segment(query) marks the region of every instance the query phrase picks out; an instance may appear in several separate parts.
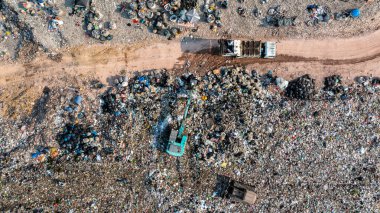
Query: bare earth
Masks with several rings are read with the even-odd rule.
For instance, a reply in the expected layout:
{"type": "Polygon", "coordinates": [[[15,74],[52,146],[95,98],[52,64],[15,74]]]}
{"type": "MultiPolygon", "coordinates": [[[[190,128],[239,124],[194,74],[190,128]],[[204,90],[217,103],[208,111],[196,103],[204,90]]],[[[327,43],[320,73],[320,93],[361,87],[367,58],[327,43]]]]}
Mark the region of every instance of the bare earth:
{"type": "Polygon", "coordinates": [[[374,31],[376,32],[363,36],[344,39],[331,38],[323,40],[312,40],[296,39],[280,41],[278,44],[278,54],[282,55],[299,56],[299,57],[312,58],[324,59],[341,60],[354,59],[370,57],[377,57],[380,52],[380,31],[374,31]]]}
{"type": "Polygon", "coordinates": [[[167,41],[140,46],[108,45],[81,46],[69,49],[64,52],[62,61],[58,63],[50,60],[45,56],[40,56],[28,64],[10,64],[2,65],[3,69],[0,78],[1,83],[17,81],[25,76],[15,74],[29,72],[45,74],[47,71],[52,77],[54,72],[71,72],[77,74],[93,73],[105,82],[108,76],[112,75],[124,70],[130,73],[137,71],[153,69],[170,69],[182,67],[187,59],[192,64],[198,64],[207,59],[211,68],[220,64],[212,62],[214,60],[220,62],[224,65],[233,64],[244,64],[263,72],[269,69],[273,70],[279,75],[289,79],[308,72],[319,81],[328,75],[340,73],[344,78],[352,80],[355,75],[371,75],[376,76],[380,75],[379,59],[380,49],[380,30],[373,33],[355,38],[343,39],[303,40],[284,40],[278,41],[278,58],[274,60],[249,59],[233,60],[215,55],[210,49],[217,46],[216,40],[192,40],[187,38],[181,41],[167,41]]]}

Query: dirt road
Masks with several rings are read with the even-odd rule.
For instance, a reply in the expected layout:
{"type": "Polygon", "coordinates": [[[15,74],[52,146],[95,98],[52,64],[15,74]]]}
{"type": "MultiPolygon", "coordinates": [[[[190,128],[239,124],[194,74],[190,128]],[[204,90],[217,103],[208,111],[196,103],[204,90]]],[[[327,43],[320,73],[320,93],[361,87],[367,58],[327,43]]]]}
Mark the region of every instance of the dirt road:
{"type": "MultiPolygon", "coordinates": [[[[360,75],[367,75],[380,76],[380,42],[380,30],[373,33],[356,38],[344,39],[306,40],[289,40],[279,41],[277,50],[279,57],[273,61],[252,59],[236,60],[232,60],[231,64],[246,64],[250,68],[265,72],[270,69],[275,71],[279,75],[289,79],[308,73],[312,75],[320,84],[324,77],[334,74],[340,74],[345,79],[349,81],[360,75]]],[[[224,63],[228,59],[210,54],[199,54],[199,50],[203,53],[211,52],[210,50],[218,46],[216,40],[187,40],[182,42],[173,42],[156,44],[139,49],[129,55],[128,61],[127,65],[128,69],[139,70],[158,68],[172,68],[174,64],[183,64],[184,60],[178,60],[181,55],[185,52],[193,53],[194,57],[182,57],[182,59],[187,58],[198,64],[206,63],[205,67],[210,66],[218,66],[224,63]]]]}
{"type": "Polygon", "coordinates": [[[272,61],[257,59],[234,60],[212,54],[210,50],[218,45],[216,40],[199,39],[195,40],[187,39],[180,41],[170,41],[131,47],[102,45],[76,47],[64,52],[62,62],[51,61],[44,55],[27,64],[15,64],[1,65],[3,69],[0,73],[0,84],[22,80],[33,76],[37,78],[48,75],[53,77],[55,73],[65,72],[80,75],[92,74],[104,81],[110,76],[118,74],[123,71],[130,73],[137,71],[153,69],[180,67],[189,62],[196,68],[202,67],[206,69],[225,64],[243,64],[253,66],[262,71],[269,69],[275,70],[278,74],[288,78],[297,76],[302,73],[311,73],[317,80],[333,73],[339,73],[348,78],[361,74],[374,75],[380,76],[380,45],[380,30],[373,33],[356,38],[344,39],[306,40],[284,40],[278,42],[278,58],[272,61]]]}
{"type": "Polygon", "coordinates": [[[380,55],[380,30],[373,33],[359,37],[355,37],[347,39],[341,39],[331,38],[323,40],[303,40],[297,39],[280,41],[278,44],[278,54],[283,55],[296,56],[308,58],[328,59],[335,60],[342,60],[363,58],[380,55]]]}

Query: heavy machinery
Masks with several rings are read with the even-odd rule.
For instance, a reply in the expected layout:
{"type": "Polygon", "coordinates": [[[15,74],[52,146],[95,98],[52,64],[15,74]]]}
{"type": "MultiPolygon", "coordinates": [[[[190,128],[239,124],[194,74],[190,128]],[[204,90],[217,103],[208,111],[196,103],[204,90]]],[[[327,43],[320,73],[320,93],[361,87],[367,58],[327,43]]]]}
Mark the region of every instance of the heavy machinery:
{"type": "Polygon", "coordinates": [[[242,202],[247,204],[252,205],[256,202],[257,198],[257,194],[254,191],[253,187],[233,180],[229,177],[222,175],[218,175],[217,178],[217,184],[216,189],[217,193],[220,197],[229,199],[233,202],[242,202]]]}
{"type": "Polygon", "coordinates": [[[186,126],[186,120],[188,112],[191,102],[191,95],[188,95],[188,97],[184,111],[184,114],[182,119],[181,124],[178,130],[174,129],[171,129],[170,135],[166,151],[169,155],[177,157],[181,157],[184,153],[185,152],[185,148],[188,137],[188,136],[184,134],[184,133],[186,126]]]}
{"type": "Polygon", "coordinates": [[[220,55],[241,58],[247,57],[258,58],[262,58],[271,59],[276,57],[276,43],[274,42],[268,42],[270,41],[265,42],[249,40],[226,40],[222,39],[217,42],[219,42],[220,50],[220,55]]]}
{"type": "Polygon", "coordinates": [[[256,202],[257,196],[257,195],[253,190],[253,188],[249,186],[235,181],[231,181],[227,196],[228,197],[233,201],[238,202],[243,202],[252,205],[256,202]]]}

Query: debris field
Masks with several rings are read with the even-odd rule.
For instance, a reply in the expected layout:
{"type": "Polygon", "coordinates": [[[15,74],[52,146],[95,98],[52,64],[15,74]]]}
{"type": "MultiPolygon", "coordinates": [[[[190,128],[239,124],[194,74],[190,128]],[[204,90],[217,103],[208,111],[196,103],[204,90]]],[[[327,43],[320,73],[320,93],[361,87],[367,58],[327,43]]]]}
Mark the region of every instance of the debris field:
{"type": "Polygon", "coordinates": [[[210,212],[229,211],[233,212],[324,211],[344,211],[375,212],[379,210],[379,131],[379,79],[364,76],[358,77],[354,85],[343,85],[339,76],[327,77],[323,88],[317,88],[310,76],[302,76],[288,82],[270,72],[263,75],[243,67],[221,67],[200,76],[188,73],[177,76],[164,70],[156,70],[138,73],[134,76],[119,75],[110,79],[110,85],[105,85],[96,80],[80,81],[71,87],[46,87],[35,103],[31,115],[25,115],[14,121],[2,116],[0,125],[1,153],[1,209],[5,211],[63,211],[67,212],[86,211],[115,211],[210,212]],[[219,188],[221,175],[251,186],[258,196],[254,205],[236,202],[223,196],[219,188]],[[183,119],[183,109],[188,96],[192,98],[185,124],[185,133],[188,137],[184,155],[180,157],[171,157],[166,151],[170,130],[178,128],[183,119]]]}

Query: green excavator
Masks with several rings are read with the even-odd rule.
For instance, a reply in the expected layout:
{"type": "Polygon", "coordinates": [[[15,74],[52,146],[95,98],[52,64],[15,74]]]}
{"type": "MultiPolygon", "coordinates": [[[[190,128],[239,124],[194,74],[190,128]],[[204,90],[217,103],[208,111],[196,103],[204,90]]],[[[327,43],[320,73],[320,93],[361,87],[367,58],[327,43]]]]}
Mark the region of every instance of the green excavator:
{"type": "Polygon", "coordinates": [[[181,124],[178,130],[174,129],[171,129],[171,131],[168,144],[165,152],[172,156],[179,157],[180,157],[184,154],[185,150],[185,148],[188,137],[187,135],[183,135],[186,127],[186,120],[191,102],[191,94],[189,94],[185,108],[185,110],[181,124]]]}

